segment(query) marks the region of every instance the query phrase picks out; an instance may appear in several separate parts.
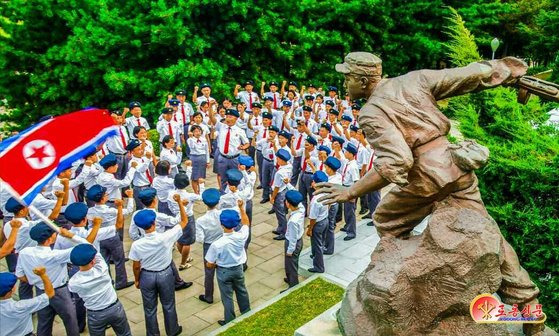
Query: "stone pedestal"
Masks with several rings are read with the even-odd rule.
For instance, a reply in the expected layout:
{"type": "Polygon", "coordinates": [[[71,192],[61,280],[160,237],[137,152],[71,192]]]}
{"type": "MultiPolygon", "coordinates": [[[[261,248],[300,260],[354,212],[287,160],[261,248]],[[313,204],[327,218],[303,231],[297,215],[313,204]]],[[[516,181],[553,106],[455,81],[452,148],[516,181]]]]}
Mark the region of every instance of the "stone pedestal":
{"type": "Polygon", "coordinates": [[[345,335],[381,336],[440,335],[519,335],[518,328],[512,330],[505,324],[476,324],[469,315],[470,301],[481,293],[495,293],[501,285],[500,260],[501,235],[497,225],[492,219],[481,216],[478,212],[442,204],[433,213],[423,234],[406,239],[382,238],[371,256],[371,263],[365,271],[349,285],[339,313],[340,328],[345,335]]]}

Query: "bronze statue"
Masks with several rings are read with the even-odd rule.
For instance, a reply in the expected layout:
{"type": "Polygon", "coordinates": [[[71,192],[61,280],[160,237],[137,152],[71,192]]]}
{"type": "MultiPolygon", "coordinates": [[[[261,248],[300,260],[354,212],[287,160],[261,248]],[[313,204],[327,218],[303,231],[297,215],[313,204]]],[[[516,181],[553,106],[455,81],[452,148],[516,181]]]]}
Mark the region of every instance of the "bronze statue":
{"type": "MultiPolygon", "coordinates": [[[[527,65],[517,58],[509,57],[497,60],[476,62],[464,67],[440,70],[419,70],[394,78],[382,78],[382,66],[380,58],[368,52],[352,52],[347,55],[343,64],[336,65],[336,70],[345,75],[345,85],[352,100],[364,98],[368,100],[360,110],[359,123],[375,152],[374,168],[350,188],[323,182],[316,192],[325,194],[323,198],[328,204],[351,200],[375,190],[379,190],[391,183],[395,185],[381,201],[374,214],[374,222],[382,241],[387,238],[400,240],[407,239],[412,229],[435,210],[438,205],[451,199],[452,206],[459,211],[464,208],[483,220],[492,221],[481,199],[477,178],[473,170],[482,166],[488,158],[488,151],[474,142],[453,145],[446,139],[450,129],[450,121],[437,107],[438,100],[491,88],[501,85],[514,85],[526,73],[527,65]]],[[[498,251],[501,277],[498,292],[503,302],[521,306],[536,303],[539,290],[519,263],[518,256],[496,228],[496,232],[500,239],[498,251]]],[[[525,335],[541,335],[544,324],[524,324],[525,335]]],[[[366,291],[365,286],[371,283],[370,279],[356,279],[357,290],[366,291]]],[[[351,330],[360,335],[373,329],[351,330]]],[[[374,277],[368,268],[361,277],[374,277]]],[[[398,333],[380,332],[378,328],[375,334],[398,335],[398,333]]],[[[374,267],[375,250],[370,268],[374,267]]],[[[367,309],[366,301],[359,309],[367,309]]],[[[366,300],[358,294],[356,300],[366,300]]]]}

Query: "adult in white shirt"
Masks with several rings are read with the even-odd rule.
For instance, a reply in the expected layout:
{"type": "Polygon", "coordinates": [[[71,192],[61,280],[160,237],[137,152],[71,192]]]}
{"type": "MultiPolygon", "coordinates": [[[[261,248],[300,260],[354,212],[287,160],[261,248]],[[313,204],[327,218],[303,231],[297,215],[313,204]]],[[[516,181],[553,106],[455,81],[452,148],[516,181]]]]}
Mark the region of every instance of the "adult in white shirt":
{"type": "Polygon", "coordinates": [[[112,327],[116,335],[121,336],[131,336],[130,327],[125,313],[124,308],[118,299],[116,292],[112,285],[112,280],[109,273],[107,265],[103,258],[91,244],[80,244],[73,248],[70,254],[70,260],[72,264],[79,267],[79,271],[69,280],[68,285],[69,291],[76,294],[82,299],[87,310],[87,322],[89,335],[94,336],[98,336],[105,335],[106,327],[112,327]]]}
{"type": "Polygon", "coordinates": [[[133,266],[136,288],[141,289],[147,335],[160,335],[157,319],[157,308],[158,300],[161,301],[164,319],[165,331],[167,335],[179,335],[183,328],[179,326],[175,304],[175,293],[174,286],[175,280],[171,269],[172,253],[176,241],[181,237],[183,229],[188,225],[183,201],[179,195],[175,195],[174,199],[178,204],[181,215],[181,223],[162,233],[156,232],[156,213],[150,209],[144,209],[138,212],[133,218],[136,225],[145,231],[145,236],[133,242],[130,249],[129,257],[133,262],[133,266]]]}
{"type": "MultiPolygon", "coordinates": [[[[52,228],[45,223],[41,222],[33,227],[29,233],[30,237],[38,243],[38,246],[24,248],[19,254],[18,263],[15,274],[20,280],[36,287],[36,292],[38,296],[44,293],[45,289],[44,285],[39,276],[33,272],[33,269],[40,266],[44,266],[55,290],[55,296],[50,299],[48,306],[38,311],[38,317],[37,334],[42,335],[51,335],[54,319],[56,315],[60,316],[64,324],[67,335],[74,336],[79,336],[79,329],[77,320],[75,307],[67,287],[68,275],[67,265],[70,261],[70,255],[71,249],[61,250],[53,250],[49,247],[55,243],[57,234],[52,228]]],[[[73,238],[74,234],[63,228],[60,228],[60,234],[69,239],[73,238]]],[[[87,243],[88,241],[80,237],[75,236],[75,240],[81,243],[87,243]]]]}
{"type": "Polygon", "coordinates": [[[210,111],[210,121],[215,126],[218,133],[217,150],[217,171],[220,177],[221,181],[220,191],[223,192],[225,188],[225,174],[228,169],[237,168],[238,164],[238,157],[241,153],[241,151],[246,150],[250,145],[245,132],[236,125],[237,120],[240,116],[237,110],[229,109],[226,112],[225,122],[218,121],[212,111],[210,111]]]}
{"type": "Polygon", "coordinates": [[[235,292],[241,315],[250,310],[250,299],[245,285],[243,269],[243,265],[246,261],[246,252],[244,248],[245,241],[248,237],[249,227],[250,223],[244,209],[244,203],[239,200],[238,205],[240,212],[230,209],[223,210],[220,215],[220,221],[224,232],[223,236],[212,243],[205,257],[207,268],[217,268],[217,277],[222,303],[224,307],[224,319],[217,322],[222,326],[235,318],[233,295],[235,292]],[[235,232],[235,228],[242,224],[241,230],[235,232]]]}
{"type": "Polygon", "coordinates": [[[11,273],[6,272],[0,273],[0,336],[33,335],[33,326],[32,315],[37,312],[43,309],[49,305],[49,299],[55,297],[55,291],[44,267],[38,267],[32,270],[40,278],[43,283],[44,293],[33,298],[27,299],[20,298],[17,302],[11,297],[15,291],[15,285],[17,281],[17,277],[11,273]]]}

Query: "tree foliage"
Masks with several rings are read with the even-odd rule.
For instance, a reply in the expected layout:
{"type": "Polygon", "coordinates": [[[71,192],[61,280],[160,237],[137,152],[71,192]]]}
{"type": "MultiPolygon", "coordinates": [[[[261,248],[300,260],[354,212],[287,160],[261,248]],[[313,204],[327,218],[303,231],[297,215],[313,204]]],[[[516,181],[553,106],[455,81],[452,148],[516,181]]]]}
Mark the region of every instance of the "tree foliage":
{"type": "Polygon", "coordinates": [[[545,64],[552,62],[557,49],[556,38],[544,41],[545,50],[533,54],[526,44],[537,39],[524,39],[547,30],[547,25],[556,25],[557,5],[551,0],[524,0],[516,2],[501,0],[423,0],[407,1],[385,0],[288,0],[279,2],[224,0],[142,0],[133,2],[101,0],[10,0],[0,5],[0,99],[7,102],[10,113],[1,118],[15,123],[16,128],[24,127],[45,114],[59,114],[87,106],[121,106],[133,99],[142,101],[148,118],[155,119],[167,93],[180,87],[189,89],[203,81],[209,81],[214,87],[214,95],[220,99],[231,96],[234,85],[247,79],[262,81],[290,79],[305,83],[342,86],[342,77],[333,71],[333,65],[341,61],[347,52],[357,50],[372,51],[383,57],[385,74],[394,76],[419,68],[438,68],[447,60],[441,43],[447,38],[443,32],[450,10],[447,6],[455,6],[479,35],[482,55],[489,56],[488,42],[494,35],[503,40],[505,45],[499,52],[537,57],[545,64]],[[523,15],[528,8],[532,16],[523,15]],[[522,22],[522,26],[507,23],[522,22]]]}
{"type": "MultiPolygon", "coordinates": [[[[559,247],[558,243],[559,231],[559,195],[557,191],[559,187],[559,130],[550,126],[546,126],[547,112],[552,106],[541,102],[536,98],[532,98],[525,106],[516,102],[516,92],[508,88],[498,88],[452,99],[444,112],[460,122],[460,129],[466,137],[475,139],[489,148],[491,153],[490,160],[487,166],[477,172],[482,197],[490,214],[498,223],[504,235],[517,252],[522,264],[530,274],[541,290],[540,299],[548,316],[547,324],[556,328],[559,324],[559,247]]],[[[459,15],[454,15],[450,20],[450,33],[452,40],[447,44],[449,56],[458,64],[468,63],[479,59],[474,38],[459,15]]]]}

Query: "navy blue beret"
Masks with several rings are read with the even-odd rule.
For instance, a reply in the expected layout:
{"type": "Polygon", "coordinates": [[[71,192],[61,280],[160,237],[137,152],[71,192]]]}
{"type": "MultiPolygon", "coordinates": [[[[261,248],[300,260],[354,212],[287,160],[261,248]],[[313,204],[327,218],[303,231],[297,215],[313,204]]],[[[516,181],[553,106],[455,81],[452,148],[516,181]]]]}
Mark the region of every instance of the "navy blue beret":
{"type": "Polygon", "coordinates": [[[339,111],[335,109],[331,109],[328,113],[330,114],[339,115],[339,111]]]}
{"type": "Polygon", "coordinates": [[[316,171],[313,175],[313,180],[315,183],[319,183],[326,182],[328,181],[328,177],[325,172],[321,171],[316,171]]]}
{"type": "Polygon", "coordinates": [[[337,142],[341,145],[343,145],[345,141],[344,139],[338,136],[332,136],[331,142],[334,143],[332,142],[337,142]]]}
{"type": "Polygon", "coordinates": [[[334,107],[335,105],[334,101],[330,100],[328,100],[324,103],[327,105],[331,105],[330,106],[334,107]]]}
{"type": "Polygon", "coordinates": [[[254,85],[254,82],[251,80],[246,81],[244,82],[244,86],[249,85],[254,85]]]}
{"type": "Polygon", "coordinates": [[[85,220],[88,210],[88,208],[86,204],[82,202],[74,202],[76,203],[69,204],[66,208],[64,214],[64,215],[66,219],[74,224],[79,224],[84,218],[85,220]]]}
{"type": "Polygon", "coordinates": [[[328,146],[322,145],[318,147],[319,152],[320,151],[323,151],[327,153],[327,155],[330,155],[331,151],[331,150],[328,146]]]}
{"type": "Polygon", "coordinates": [[[228,169],[226,172],[226,179],[227,183],[234,186],[238,186],[240,183],[243,177],[241,172],[237,169],[228,169]]]}
{"type": "Polygon", "coordinates": [[[273,101],[275,99],[271,96],[265,96],[263,99],[264,101],[269,100],[269,101],[273,101]]]}
{"type": "Polygon", "coordinates": [[[225,114],[228,115],[234,116],[238,118],[239,116],[240,118],[240,115],[238,111],[234,109],[227,109],[225,114]]]}
{"type": "Polygon", "coordinates": [[[173,99],[175,98],[171,99],[168,101],[171,106],[178,106],[180,103],[181,102],[177,99],[173,99]]]}
{"type": "Polygon", "coordinates": [[[287,162],[288,161],[291,159],[291,155],[287,150],[283,149],[279,149],[276,153],[276,157],[281,159],[287,162]]]}
{"type": "Polygon", "coordinates": [[[276,86],[279,86],[278,82],[274,81],[271,81],[269,84],[269,86],[274,86],[272,85],[276,86]]]}
{"type": "Polygon", "coordinates": [[[127,145],[126,148],[127,151],[131,151],[136,148],[140,146],[141,146],[141,144],[140,140],[136,139],[131,139],[127,145]]]}
{"type": "Polygon", "coordinates": [[[141,107],[141,104],[140,103],[136,101],[133,101],[129,103],[129,109],[131,110],[136,107],[141,107]]]}
{"type": "Polygon", "coordinates": [[[295,190],[288,190],[286,193],[285,198],[287,202],[294,206],[298,206],[303,200],[303,196],[302,195],[299,191],[295,190]]]}
{"type": "Polygon", "coordinates": [[[331,125],[329,124],[324,123],[319,126],[322,128],[324,128],[327,129],[330,133],[331,129],[331,125]]]}
{"type": "Polygon", "coordinates": [[[280,131],[278,135],[288,139],[288,140],[291,139],[292,135],[292,134],[284,130],[283,130],[281,131],[280,131]]]}
{"type": "Polygon", "coordinates": [[[0,296],[4,296],[9,292],[10,292],[16,283],[17,282],[17,278],[14,274],[7,272],[3,272],[1,273],[0,274],[0,296]]]}
{"type": "Polygon", "coordinates": [[[312,107],[308,106],[307,107],[306,105],[302,107],[302,110],[305,111],[312,112],[312,107]]]}
{"type": "Polygon", "coordinates": [[[264,112],[263,114],[262,112],[262,118],[265,119],[273,119],[273,115],[272,114],[268,112],[264,112]]]}
{"type": "Polygon", "coordinates": [[[295,81],[291,81],[287,84],[289,85],[293,85],[297,87],[298,87],[298,83],[295,81]]]}
{"type": "Polygon", "coordinates": [[[328,157],[324,163],[325,163],[325,165],[336,171],[341,167],[341,163],[340,160],[332,156],[328,157]]]}
{"type": "Polygon", "coordinates": [[[94,202],[100,202],[107,189],[104,187],[100,185],[96,184],[97,185],[94,185],[88,190],[86,195],[87,199],[88,199],[94,202]]]}
{"type": "Polygon", "coordinates": [[[105,169],[106,169],[113,166],[117,164],[117,159],[115,155],[111,153],[110,153],[106,155],[99,161],[99,164],[105,169]]]}
{"type": "Polygon", "coordinates": [[[348,143],[346,146],[345,150],[348,152],[354,154],[352,155],[356,155],[358,151],[356,146],[352,143],[348,143]]]}
{"type": "Polygon", "coordinates": [[[315,99],[314,96],[310,95],[305,95],[305,100],[314,100],[315,99]]]}
{"type": "Polygon", "coordinates": [[[350,125],[350,127],[349,127],[351,131],[357,132],[359,129],[359,127],[354,125],[350,125]]]}
{"type": "Polygon", "coordinates": [[[153,201],[155,198],[157,194],[157,192],[155,188],[150,187],[139,191],[138,196],[138,197],[142,203],[146,206],[150,205],[153,201]]]}
{"type": "Polygon", "coordinates": [[[5,207],[7,211],[12,213],[15,214],[25,207],[26,206],[20,203],[20,202],[13,197],[10,197],[7,201],[5,205],[5,207]]]}
{"type": "Polygon", "coordinates": [[[290,107],[292,106],[292,102],[288,100],[284,100],[282,103],[283,106],[290,107]]]}
{"type": "Polygon", "coordinates": [[[220,217],[220,224],[229,229],[231,229],[237,227],[240,223],[240,216],[238,212],[234,210],[230,209],[226,209],[221,212],[220,217]]]}
{"type": "Polygon", "coordinates": [[[173,114],[174,112],[173,108],[169,107],[164,107],[161,111],[162,114],[173,114]]]}
{"type": "Polygon", "coordinates": [[[273,125],[269,127],[268,130],[271,131],[279,132],[279,128],[273,125]]]}
{"type": "Polygon", "coordinates": [[[360,110],[361,108],[362,107],[358,104],[354,104],[350,107],[355,110],[360,110]]]}
{"type": "Polygon", "coordinates": [[[214,188],[207,188],[202,194],[202,199],[205,204],[212,207],[218,204],[220,200],[220,193],[218,189],[214,188]]]}
{"type": "Polygon", "coordinates": [[[90,263],[95,257],[97,251],[93,245],[89,244],[80,244],[75,246],[72,250],[70,254],[70,260],[73,265],[78,266],[84,266],[90,263]]]}
{"type": "Polygon", "coordinates": [[[328,89],[328,91],[332,91],[336,92],[338,91],[337,87],[333,86],[329,86],[328,89]]]}
{"type": "Polygon", "coordinates": [[[353,120],[351,116],[347,115],[344,114],[341,118],[343,120],[347,121],[352,122],[353,120]]]}
{"type": "Polygon", "coordinates": [[[175,95],[178,95],[176,96],[181,95],[186,96],[186,90],[182,89],[178,89],[175,91],[175,95]]]}
{"type": "Polygon", "coordinates": [[[207,83],[203,83],[200,85],[200,89],[209,88],[211,88],[211,85],[207,83]]]}
{"type": "Polygon", "coordinates": [[[246,155],[240,155],[238,160],[239,164],[239,165],[243,165],[247,168],[254,166],[254,161],[250,156],[246,155]]]}
{"type": "Polygon", "coordinates": [[[307,142],[308,143],[314,145],[312,146],[316,146],[318,144],[316,139],[315,138],[311,136],[307,136],[306,140],[307,142]]]}
{"type": "Polygon", "coordinates": [[[258,102],[254,102],[252,105],[253,108],[262,108],[262,105],[258,102]]]}
{"type": "Polygon", "coordinates": [[[144,230],[149,228],[154,224],[156,217],[156,212],[151,209],[144,209],[139,211],[134,215],[133,219],[135,224],[140,228],[144,229],[144,230]]]}
{"type": "Polygon", "coordinates": [[[43,222],[41,222],[33,226],[29,232],[30,237],[34,240],[41,244],[51,237],[55,232],[50,226],[43,222]]]}

